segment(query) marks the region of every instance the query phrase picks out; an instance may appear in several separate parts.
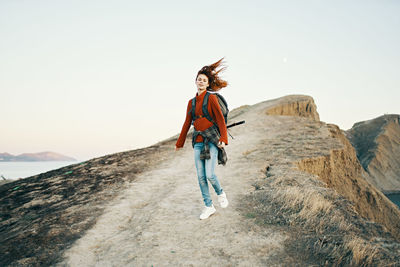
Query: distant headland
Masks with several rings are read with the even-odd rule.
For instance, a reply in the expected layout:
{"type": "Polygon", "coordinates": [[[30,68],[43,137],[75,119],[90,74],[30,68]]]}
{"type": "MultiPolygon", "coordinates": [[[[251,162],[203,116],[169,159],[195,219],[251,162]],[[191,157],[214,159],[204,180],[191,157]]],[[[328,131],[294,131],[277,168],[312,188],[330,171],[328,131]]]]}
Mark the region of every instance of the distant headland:
{"type": "Polygon", "coordinates": [[[6,152],[4,153],[0,153],[0,162],[24,162],[45,161],[77,161],[76,159],[53,152],[47,151],[43,152],[35,153],[25,153],[15,156],[6,152]]]}

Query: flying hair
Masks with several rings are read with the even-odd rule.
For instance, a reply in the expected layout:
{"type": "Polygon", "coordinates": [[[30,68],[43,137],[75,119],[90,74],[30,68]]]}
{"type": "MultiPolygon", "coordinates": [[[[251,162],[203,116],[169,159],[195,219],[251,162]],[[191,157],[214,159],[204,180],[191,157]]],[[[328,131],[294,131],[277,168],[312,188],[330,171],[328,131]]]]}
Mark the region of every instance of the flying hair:
{"type": "Polygon", "coordinates": [[[215,91],[218,91],[229,84],[228,83],[227,81],[221,79],[218,75],[220,72],[225,70],[227,68],[222,64],[225,62],[222,62],[224,58],[225,57],[222,58],[216,62],[210,65],[205,66],[200,70],[198,72],[196,78],[201,74],[207,75],[209,83],[209,88],[208,86],[207,90],[215,91]],[[222,67],[218,70],[217,69],[218,67],[222,67]]]}

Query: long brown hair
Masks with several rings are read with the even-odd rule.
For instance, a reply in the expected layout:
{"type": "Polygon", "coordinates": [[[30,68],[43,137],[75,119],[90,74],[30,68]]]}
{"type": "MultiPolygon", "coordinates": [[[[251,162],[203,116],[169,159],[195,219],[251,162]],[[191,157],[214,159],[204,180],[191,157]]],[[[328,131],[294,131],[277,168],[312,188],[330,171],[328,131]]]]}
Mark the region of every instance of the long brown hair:
{"type": "Polygon", "coordinates": [[[208,86],[207,90],[215,91],[218,91],[229,84],[228,83],[227,81],[221,79],[218,75],[221,71],[225,71],[226,67],[222,67],[221,69],[217,70],[216,69],[221,66],[222,66],[224,57],[222,58],[216,62],[210,65],[205,66],[200,70],[198,72],[196,77],[196,81],[199,75],[202,74],[206,75],[208,77],[209,87],[208,86]]]}

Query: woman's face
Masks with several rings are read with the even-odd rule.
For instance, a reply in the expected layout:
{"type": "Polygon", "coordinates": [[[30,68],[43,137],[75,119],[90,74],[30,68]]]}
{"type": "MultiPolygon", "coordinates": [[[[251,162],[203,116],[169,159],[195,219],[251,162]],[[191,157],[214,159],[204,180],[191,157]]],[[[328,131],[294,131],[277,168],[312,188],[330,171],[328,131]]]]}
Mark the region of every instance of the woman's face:
{"type": "Polygon", "coordinates": [[[208,77],[207,76],[203,74],[199,74],[196,80],[196,84],[198,89],[201,90],[202,90],[206,89],[209,85],[208,81],[208,77]]]}

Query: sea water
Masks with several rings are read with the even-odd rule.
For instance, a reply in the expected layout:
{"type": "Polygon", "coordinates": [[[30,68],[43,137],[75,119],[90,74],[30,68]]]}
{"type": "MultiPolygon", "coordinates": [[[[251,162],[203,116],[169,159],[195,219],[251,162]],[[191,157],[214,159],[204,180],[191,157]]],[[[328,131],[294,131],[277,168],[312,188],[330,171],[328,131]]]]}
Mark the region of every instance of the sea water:
{"type": "Polygon", "coordinates": [[[386,195],[388,198],[400,208],[400,193],[393,193],[395,194],[390,194],[386,195]]]}
{"type": "Polygon", "coordinates": [[[80,163],[79,161],[39,161],[37,162],[0,162],[0,180],[2,180],[1,175],[7,179],[15,180],[21,178],[25,178],[59,168],[70,165],[80,163]]]}

